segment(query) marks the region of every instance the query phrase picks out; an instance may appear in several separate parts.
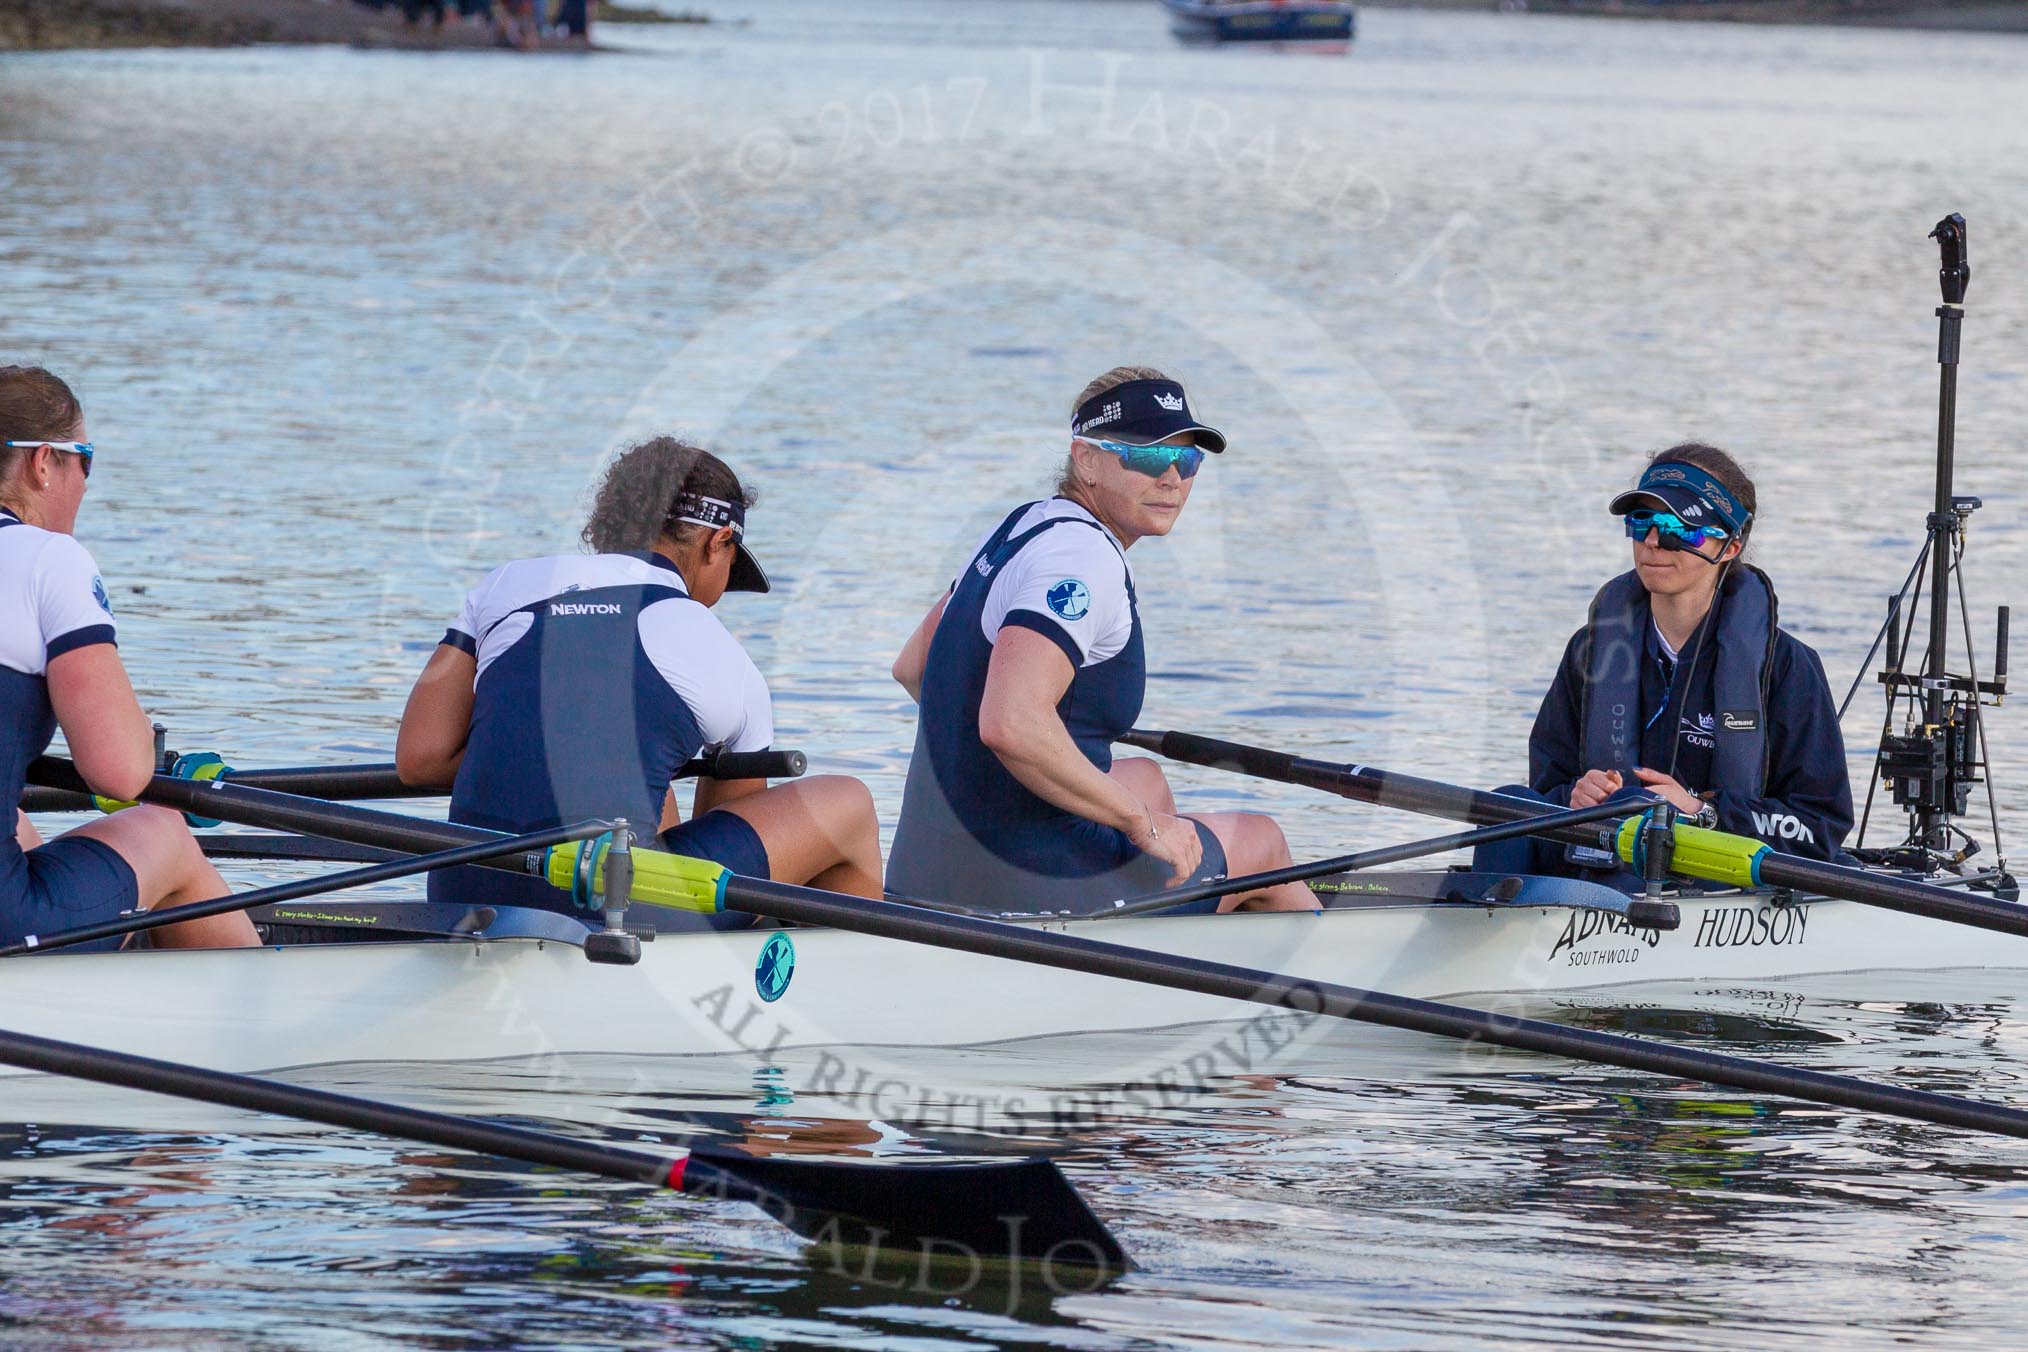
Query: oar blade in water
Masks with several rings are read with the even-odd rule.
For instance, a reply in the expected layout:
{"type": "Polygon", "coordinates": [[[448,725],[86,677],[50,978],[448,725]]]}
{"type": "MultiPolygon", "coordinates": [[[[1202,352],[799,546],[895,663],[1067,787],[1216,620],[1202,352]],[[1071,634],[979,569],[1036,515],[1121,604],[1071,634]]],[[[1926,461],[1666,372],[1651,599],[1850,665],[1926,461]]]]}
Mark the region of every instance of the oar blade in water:
{"type": "Polygon", "coordinates": [[[1132,1265],[1123,1248],[1052,1161],[1038,1157],[1009,1162],[908,1164],[885,1167],[802,1159],[756,1157],[701,1143],[683,1166],[682,1191],[749,1200],[794,1232],[823,1243],[915,1250],[931,1260],[1038,1262],[1059,1268],[1125,1270],[1132,1265]]]}

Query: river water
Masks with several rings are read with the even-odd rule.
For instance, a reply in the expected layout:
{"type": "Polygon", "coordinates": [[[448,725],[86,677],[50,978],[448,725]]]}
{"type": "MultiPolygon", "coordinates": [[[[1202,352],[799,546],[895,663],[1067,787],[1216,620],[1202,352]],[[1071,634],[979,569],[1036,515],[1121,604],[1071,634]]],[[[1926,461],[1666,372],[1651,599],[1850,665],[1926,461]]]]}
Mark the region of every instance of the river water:
{"type": "MultiPolygon", "coordinates": [[[[1154,670],[1145,721],[1486,785],[1521,776],[1533,705],[1597,582],[1626,564],[1604,502],[1652,449],[1695,436],[1738,451],[1762,489],[1757,557],[1842,694],[1921,539],[1936,423],[1934,220],[1963,210],[1976,263],[1959,414],[1959,491],[1983,496],[1964,570],[1980,663],[2028,557],[2020,435],[2028,417],[2028,49],[2016,38],[1369,11],[1351,56],[1180,50],[1154,5],[1094,0],[742,0],[711,26],[606,27],[611,53],[541,58],[279,49],[0,57],[0,356],[51,364],[80,389],[101,455],[79,532],[103,565],[138,688],[179,748],[216,747],[241,766],[384,754],[409,682],[476,577],[502,559],[570,547],[598,458],[633,436],[679,429],[718,445],[762,492],[750,538],[778,586],[720,609],[774,684],[781,743],[868,781],[891,828],[913,723],[886,664],[970,544],[1008,504],[1045,492],[1072,395],[1119,361],[1163,366],[1230,437],[1174,536],[1134,551],[1154,670]]],[[[93,1110],[6,1130],[0,1344],[214,1346],[1246,1346],[1992,1344],[2019,1328],[2028,1157],[2010,1144],[1350,1032],[1306,1046],[1302,1060],[1172,1101],[1106,1081],[1119,1047],[1033,1048],[1000,1071],[1013,1084],[1087,1086],[1091,1111],[1072,1122],[950,1124],[721,1069],[676,1093],[625,1076],[575,1095],[391,1071],[357,1081],[395,1097],[545,1120],[694,1125],[853,1151],[1056,1149],[1143,1269],[1096,1293],[945,1289],[830,1270],[756,1215],[429,1156],[360,1137],[93,1110]]],[[[1995,977],[1936,978],[1892,998],[1854,978],[1798,992],[1647,991],[1542,1013],[2002,1098],[2023,1072],[2018,988],[1995,977]]],[[[1175,772],[1186,805],[1274,810],[1301,859],[1400,838],[1428,825],[1209,772],[1175,772]]],[[[2028,826],[2028,740],[2002,711],[1992,725],[2002,828],[2028,826]]],[[[1844,724],[1862,785],[1881,717],[1869,679],[1844,724]]]]}

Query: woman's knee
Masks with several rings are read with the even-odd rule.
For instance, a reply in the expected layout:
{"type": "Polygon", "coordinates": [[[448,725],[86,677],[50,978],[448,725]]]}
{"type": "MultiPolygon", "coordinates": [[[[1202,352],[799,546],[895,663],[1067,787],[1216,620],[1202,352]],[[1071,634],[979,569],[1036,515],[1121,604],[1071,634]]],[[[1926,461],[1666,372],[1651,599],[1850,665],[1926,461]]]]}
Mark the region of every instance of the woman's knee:
{"type": "Polygon", "coordinates": [[[134,871],[143,904],[184,887],[208,869],[202,850],[180,813],[166,808],[145,805],[128,808],[76,831],[113,849],[134,871]]]}
{"type": "Polygon", "coordinates": [[[815,813],[828,822],[851,826],[875,820],[875,807],[870,789],[856,777],[841,775],[825,775],[799,781],[797,785],[805,790],[815,813]]]}
{"type": "Polygon", "coordinates": [[[1287,865],[1290,858],[1285,838],[1278,824],[1272,817],[1256,813],[1220,813],[1216,814],[1189,814],[1212,830],[1226,854],[1229,871],[1234,874],[1258,872],[1287,865]]]}
{"type": "Polygon", "coordinates": [[[176,871],[190,866],[203,858],[201,849],[179,812],[154,805],[142,805],[123,810],[106,820],[100,830],[86,832],[100,837],[138,867],[144,866],[151,870],[176,871]]]}
{"type": "Polygon", "coordinates": [[[1152,759],[1140,757],[1116,759],[1109,774],[1138,797],[1151,809],[1167,815],[1176,815],[1176,806],[1173,794],[1160,765],[1152,759]]]}

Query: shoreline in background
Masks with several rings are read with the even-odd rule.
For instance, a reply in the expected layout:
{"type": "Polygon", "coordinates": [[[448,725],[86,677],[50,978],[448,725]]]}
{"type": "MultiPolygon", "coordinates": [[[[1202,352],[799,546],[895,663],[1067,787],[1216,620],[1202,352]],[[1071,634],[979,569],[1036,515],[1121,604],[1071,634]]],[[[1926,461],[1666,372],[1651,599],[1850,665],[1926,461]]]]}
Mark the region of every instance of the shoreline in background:
{"type": "MultiPolygon", "coordinates": [[[[266,43],[418,49],[492,50],[504,47],[490,25],[448,18],[440,31],[426,21],[412,27],[404,22],[398,4],[379,10],[345,0],[62,0],[0,0],[0,52],[89,48],[227,47],[266,43]]],[[[598,3],[593,32],[604,22],[707,23],[710,18],[697,12],[665,13],[648,8],[598,3]]],[[[542,50],[582,53],[588,49],[585,40],[556,37],[543,40],[542,50]]]]}
{"type": "MultiPolygon", "coordinates": [[[[442,30],[404,24],[398,9],[373,9],[339,0],[70,0],[59,6],[44,0],[0,0],[0,51],[92,48],[247,45],[256,43],[341,44],[371,47],[489,49],[500,45],[489,26],[448,21],[442,30]]],[[[1770,24],[1837,25],[1994,32],[2028,32],[2028,4],[2003,0],[1504,0],[1362,0],[1368,7],[1481,11],[1508,9],[1544,14],[1770,24]]],[[[596,22],[711,22],[704,14],[676,14],[601,4],[596,22]]],[[[583,40],[545,40],[544,50],[585,51],[583,40]]]]}
{"type": "Polygon", "coordinates": [[[1535,14],[1771,25],[1846,26],[1987,32],[2028,32],[2028,5],[2016,0],[1509,0],[1504,4],[1499,0],[1358,0],[1363,7],[1390,9],[1435,9],[1473,11],[1506,10],[1535,14]]]}

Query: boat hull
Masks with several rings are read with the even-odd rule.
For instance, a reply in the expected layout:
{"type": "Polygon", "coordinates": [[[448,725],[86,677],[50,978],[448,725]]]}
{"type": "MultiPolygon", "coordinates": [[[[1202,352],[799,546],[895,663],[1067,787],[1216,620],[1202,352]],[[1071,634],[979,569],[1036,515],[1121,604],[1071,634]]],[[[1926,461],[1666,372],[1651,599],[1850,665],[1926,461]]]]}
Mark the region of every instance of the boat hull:
{"type": "Polygon", "coordinates": [[[1355,15],[1351,6],[1320,0],[1309,4],[1298,0],[1253,0],[1249,3],[1206,3],[1201,0],[1168,0],[1172,33],[1182,41],[1195,44],[1242,43],[1330,43],[1342,46],[1354,39],[1355,15]]]}
{"type": "MultiPolygon", "coordinates": [[[[0,1027],[230,1070],[267,1070],[334,1063],[534,1058],[561,1074],[581,1055],[724,1057],[795,1068],[804,1085],[849,1090],[848,1079],[905,1073],[911,1048],[980,1046],[1069,1034],[1167,1028],[1174,1035],[1124,1040],[1118,1077],[1173,1074],[1212,1047],[1287,1049],[1328,1021],[1241,1002],[835,931],[802,930],[661,936],[633,968],[593,965],[574,944],[532,937],[341,943],[220,951],[37,955],[0,964],[0,1027]]],[[[1781,904],[1760,893],[1684,898],[1676,931],[1641,929],[1606,911],[1558,906],[1393,901],[1383,894],[1322,912],[1035,922],[1040,929],[1341,984],[1491,1007],[1516,1006],[1541,995],[1653,982],[1764,984],[1819,973],[2028,967],[2028,941],[1822,898],[1781,904]]],[[[989,1055],[976,1060],[981,1084],[996,1078],[989,1055]]]]}

